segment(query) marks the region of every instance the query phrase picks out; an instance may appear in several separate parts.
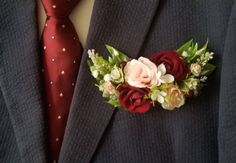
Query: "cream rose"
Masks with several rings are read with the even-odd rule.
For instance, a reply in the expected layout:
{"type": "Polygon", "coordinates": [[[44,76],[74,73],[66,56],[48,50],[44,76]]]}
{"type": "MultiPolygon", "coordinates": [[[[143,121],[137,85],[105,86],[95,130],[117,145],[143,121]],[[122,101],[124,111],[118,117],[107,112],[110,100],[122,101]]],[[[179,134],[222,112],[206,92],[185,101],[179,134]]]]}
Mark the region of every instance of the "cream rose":
{"type": "Polygon", "coordinates": [[[191,73],[196,76],[199,76],[202,70],[201,66],[197,63],[193,63],[192,65],[191,63],[190,69],[191,73]]]}
{"type": "Polygon", "coordinates": [[[167,110],[173,110],[173,109],[181,107],[183,104],[184,106],[185,101],[185,97],[184,96],[177,86],[173,86],[173,87],[168,88],[164,103],[162,103],[162,107],[167,110]]]}
{"type": "Polygon", "coordinates": [[[137,60],[134,59],[127,63],[125,67],[124,68],[125,79],[126,81],[129,85],[141,88],[147,87],[151,87],[154,85],[161,85],[161,83],[169,83],[174,81],[174,77],[173,76],[169,74],[164,74],[166,73],[166,69],[164,65],[164,64],[159,65],[158,67],[152,62],[148,59],[143,57],[141,57],[137,60]]]}

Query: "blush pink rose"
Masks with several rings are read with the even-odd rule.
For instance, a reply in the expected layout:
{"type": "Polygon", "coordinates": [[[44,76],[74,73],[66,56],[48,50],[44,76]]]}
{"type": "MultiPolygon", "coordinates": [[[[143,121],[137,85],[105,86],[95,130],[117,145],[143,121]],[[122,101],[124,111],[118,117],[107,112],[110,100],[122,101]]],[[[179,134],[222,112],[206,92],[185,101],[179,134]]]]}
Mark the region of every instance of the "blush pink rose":
{"type": "Polygon", "coordinates": [[[124,68],[125,79],[128,84],[135,87],[141,88],[150,87],[156,84],[157,84],[157,66],[152,62],[148,59],[143,57],[140,57],[138,60],[134,59],[127,63],[124,68]]]}

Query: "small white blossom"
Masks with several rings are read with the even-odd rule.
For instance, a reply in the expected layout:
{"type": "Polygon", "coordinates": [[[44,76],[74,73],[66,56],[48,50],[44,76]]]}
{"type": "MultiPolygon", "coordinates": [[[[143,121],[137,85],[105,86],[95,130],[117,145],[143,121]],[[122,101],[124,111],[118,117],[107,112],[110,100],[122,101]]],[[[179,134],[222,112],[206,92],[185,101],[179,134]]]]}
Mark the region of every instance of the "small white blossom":
{"type": "Polygon", "coordinates": [[[95,78],[97,78],[99,74],[100,73],[96,70],[92,71],[92,76],[95,78]]]}
{"type": "Polygon", "coordinates": [[[163,91],[161,91],[157,99],[158,102],[162,104],[162,102],[163,104],[165,100],[165,96],[167,96],[167,93],[163,91]]]}
{"type": "Polygon", "coordinates": [[[94,49],[89,49],[88,52],[89,59],[90,57],[91,59],[94,54],[95,56],[95,50],[94,49]]]}
{"type": "Polygon", "coordinates": [[[157,68],[157,84],[155,85],[159,86],[163,83],[172,83],[174,80],[174,76],[169,74],[166,74],[166,69],[164,64],[160,64],[157,68]]]}
{"type": "Polygon", "coordinates": [[[161,90],[160,95],[161,95],[165,97],[167,94],[166,92],[162,91],[161,90]]]}
{"type": "Polygon", "coordinates": [[[214,53],[212,52],[208,52],[205,54],[206,56],[209,60],[212,59],[213,59],[213,57],[214,53]]]}
{"type": "Polygon", "coordinates": [[[104,81],[109,82],[107,81],[111,81],[111,75],[110,74],[106,74],[104,77],[104,81]]]}
{"type": "Polygon", "coordinates": [[[206,53],[201,55],[200,58],[197,59],[197,61],[200,65],[205,66],[209,61],[209,60],[213,59],[213,57],[214,53],[212,52],[206,52],[206,53]]]}
{"type": "Polygon", "coordinates": [[[207,76],[204,76],[200,78],[201,83],[202,82],[206,82],[207,78],[207,76]]]}
{"type": "Polygon", "coordinates": [[[162,104],[162,102],[163,104],[165,100],[163,96],[159,95],[158,96],[157,101],[162,104]]]}
{"type": "Polygon", "coordinates": [[[164,104],[165,99],[165,95],[166,97],[167,93],[163,91],[158,91],[160,90],[156,91],[151,94],[151,98],[153,101],[157,101],[162,104],[163,102],[164,104]]]}
{"type": "Polygon", "coordinates": [[[188,55],[189,54],[185,51],[183,51],[182,54],[183,57],[187,57],[188,55]]]}

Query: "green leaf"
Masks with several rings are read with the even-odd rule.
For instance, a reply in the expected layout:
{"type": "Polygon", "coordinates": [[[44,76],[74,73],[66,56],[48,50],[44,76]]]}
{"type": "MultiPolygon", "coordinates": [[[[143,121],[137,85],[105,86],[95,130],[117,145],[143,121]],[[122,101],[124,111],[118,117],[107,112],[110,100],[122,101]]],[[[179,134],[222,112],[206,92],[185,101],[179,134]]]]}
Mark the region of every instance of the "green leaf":
{"type": "Polygon", "coordinates": [[[204,54],[206,51],[208,44],[208,38],[205,44],[204,44],[202,48],[197,51],[197,53],[199,53],[204,54]]]}
{"type": "Polygon", "coordinates": [[[120,103],[117,98],[116,100],[110,99],[110,100],[106,102],[109,104],[110,104],[115,107],[121,107],[120,103]]]}
{"type": "Polygon", "coordinates": [[[195,54],[197,52],[198,48],[198,43],[195,43],[194,47],[193,48],[192,53],[195,54]]]}
{"type": "Polygon", "coordinates": [[[106,46],[105,44],[106,48],[111,55],[114,56],[119,55],[119,51],[111,46],[106,44],[106,46]]]}
{"type": "Polygon", "coordinates": [[[204,66],[204,68],[201,74],[203,76],[208,76],[215,70],[216,66],[212,64],[208,63],[204,66]]]}
{"type": "Polygon", "coordinates": [[[177,53],[182,54],[184,50],[185,51],[188,51],[189,47],[193,44],[193,39],[190,40],[184,44],[179,48],[176,50],[177,53]]]}
{"type": "Polygon", "coordinates": [[[113,47],[109,45],[105,45],[106,47],[106,48],[111,55],[113,60],[114,60],[113,63],[125,61],[127,61],[130,59],[126,56],[128,55],[126,55],[113,47]]]}
{"type": "Polygon", "coordinates": [[[196,42],[195,44],[192,48],[190,53],[192,54],[188,57],[190,58],[187,58],[187,59],[189,63],[199,57],[197,53],[196,53],[198,50],[198,45],[196,42]]]}

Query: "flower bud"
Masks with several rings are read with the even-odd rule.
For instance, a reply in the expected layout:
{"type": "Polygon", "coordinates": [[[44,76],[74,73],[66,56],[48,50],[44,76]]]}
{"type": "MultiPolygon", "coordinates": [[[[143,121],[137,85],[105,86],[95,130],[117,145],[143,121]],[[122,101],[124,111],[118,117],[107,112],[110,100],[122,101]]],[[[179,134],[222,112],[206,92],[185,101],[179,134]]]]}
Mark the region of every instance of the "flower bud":
{"type": "Polygon", "coordinates": [[[192,65],[191,63],[190,69],[191,73],[196,76],[199,76],[202,70],[201,66],[197,63],[193,63],[192,65]]]}

